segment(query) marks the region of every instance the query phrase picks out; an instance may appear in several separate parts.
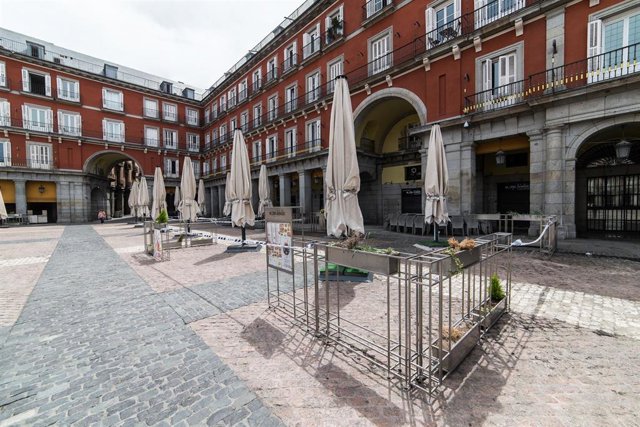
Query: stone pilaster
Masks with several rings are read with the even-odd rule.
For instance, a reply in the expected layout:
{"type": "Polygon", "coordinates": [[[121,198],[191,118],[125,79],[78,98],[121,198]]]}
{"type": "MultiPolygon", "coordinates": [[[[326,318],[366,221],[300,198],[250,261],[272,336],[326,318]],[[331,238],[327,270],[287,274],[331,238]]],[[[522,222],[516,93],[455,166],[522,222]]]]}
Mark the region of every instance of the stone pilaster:
{"type": "Polygon", "coordinates": [[[562,127],[554,127],[546,131],[545,137],[546,159],[544,203],[543,213],[550,215],[559,215],[562,213],[563,191],[563,163],[562,154],[563,150],[562,137],[562,127]]]}
{"type": "Polygon", "coordinates": [[[301,170],[298,171],[299,181],[299,195],[300,205],[302,209],[302,213],[308,217],[312,214],[312,189],[311,174],[307,171],[301,170]]]}
{"type": "Polygon", "coordinates": [[[26,180],[14,180],[15,188],[15,193],[16,213],[18,214],[27,215],[26,185],[26,180]]]}
{"type": "Polygon", "coordinates": [[[221,185],[217,187],[218,193],[218,215],[216,216],[220,217],[224,216],[223,209],[224,211],[225,199],[225,185],[221,185]]]}
{"type": "Polygon", "coordinates": [[[280,206],[291,206],[291,178],[289,174],[280,174],[279,177],[280,206]]]}
{"type": "Polygon", "coordinates": [[[460,210],[463,215],[471,214],[477,212],[475,203],[476,185],[476,156],[475,147],[472,142],[464,142],[461,144],[460,157],[460,210]]]}

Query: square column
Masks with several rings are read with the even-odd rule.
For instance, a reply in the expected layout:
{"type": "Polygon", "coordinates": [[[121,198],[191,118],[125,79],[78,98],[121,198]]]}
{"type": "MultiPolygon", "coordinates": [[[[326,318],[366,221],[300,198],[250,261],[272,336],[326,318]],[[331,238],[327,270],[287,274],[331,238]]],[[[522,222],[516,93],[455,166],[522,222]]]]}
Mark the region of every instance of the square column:
{"type": "MultiPolygon", "coordinates": [[[[476,154],[473,142],[462,142],[461,147],[460,172],[460,191],[461,195],[460,202],[460,214],[472,214],[477,212],[475,201],[476,189],[476,154]]],[[[424,174],[423,179],[427,176],[424,174]]]]}
{"type": "Polygon", "coordinates": [[[22,214],[23,216],[27,214],[26,187],[26,180],[14,180],[15,189],[15,193],[16,213],[18,214],[22,214]]]}
{"type": "Polygon", "coordinates": [[[291,206],[291,178],[289,174],[280,174],[279,177],[280,204],[280,206],[291,206]]]}
{"type": "Polygon", "coordinates": [[[225,203],[225,187],[226,186],[222,185],[217,187],[218,191],[218,217],[220,217],[224,216],[223,212],[225,203]]]}
{"type": "Polygon", "coordinates": [[[302,213],[308,218],[312,212],[312,188],[311,175],[308,171],[302,170],[298,171],[299,181],[299,195],[300,205],[302,209],[302,213]]]}

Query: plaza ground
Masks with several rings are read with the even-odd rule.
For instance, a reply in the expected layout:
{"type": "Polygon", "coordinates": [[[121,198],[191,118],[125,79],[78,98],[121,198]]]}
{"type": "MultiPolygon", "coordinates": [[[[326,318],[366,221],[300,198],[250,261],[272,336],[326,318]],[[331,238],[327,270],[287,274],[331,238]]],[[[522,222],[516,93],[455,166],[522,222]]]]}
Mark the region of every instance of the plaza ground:
{"type": "MultiPolygon", "coordinates": [[[[370,368],[357,354],[322,344],[280,312],[269,310],[266,300],[266,277],[264,253],[227,254],[223,244],[171,251],[171,261],[157,263],[142,254],[142,230],[126,224],[0,228],[0,425],[92,424],[229,425],[636,425],[640,424],[640,353],[640,262],[628,259],[584,255],[580,246],[566,246],[567,252],[549,258],[531,250],[515,252],[512,308],[444,384],[439,395],[430,401],[418,393],[407,393],[370,368]]],[[[403,236],[375,229],[370,239],[376,244],[407,250],[422,237],[403,236]]],[[[218,232],[234,235],[238,230],[218,228],[218,232]]],[[[594,245],[607,254],[606,242],[594,245]]],[[[262,241],[262,231],[248,233],[262,241]]],[[[634,247],[624,247],[633,256],[634,247]]]]}

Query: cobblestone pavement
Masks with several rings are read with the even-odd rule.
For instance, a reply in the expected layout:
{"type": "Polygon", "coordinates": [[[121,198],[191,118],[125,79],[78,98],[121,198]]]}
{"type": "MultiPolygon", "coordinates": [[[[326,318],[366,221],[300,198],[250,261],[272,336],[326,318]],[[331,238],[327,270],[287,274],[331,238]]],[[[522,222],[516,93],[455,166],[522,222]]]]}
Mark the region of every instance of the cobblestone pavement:
{"type": "MultiPolygon", "coordinates": [[[[47,264],[18,265],[10,260],[0,273],[35,270],[33,283],[38,282],[17,323],[13,325],[0,352],[0,427],[6,424],[93,423],[184,425],[258,423],[308,426],[485,425],[595,425],[640,425],[640,352],[640,288],[633,280],[637,266],[603,258],[588,265],[572,256],[555,257],[551,263],[538,258],[514,285],[512,308],[444,384],[440,394],[432,401],[417,393],[407,393],[377,368],[364,362],[357,353],[322,343],[281,312],[267,309],[263,253],[226,254],[224,244],[171,251],[171,260],[157,264],[141,253],[142,231],[126,224],[98,225],[91,227],[68,227],[53,255],[38,244],[56,245],[56,236],[29,236],[35,253],[17,250],[23,237],[0,238],[0,260],[51,256],[47,264]],[[602,293],[595,284],[574,279],[610,267],[621,292],[611,285],[602,293]],[[3,241],[12,249],[13,257],[2,257],[3,241]],[[538,265],[547,267],[544,274],[534,275],[538,265]]],[[[515,263],[526,264],[528,254],[521,253],[515,263]]],[[[282,292],[291,291],[291,283],[282,282],[282,292]]],[[[250,236],[263,240],[258,230],[250,236]]],[[[595,281],[608,277],[604,270],[595,281]]],[[[227,228],[217,232],[238,233],[227,228]]]]}
{"type": "Polygon", "coordinates": [[[23,310],[0,351],[0,425],[49,425],[53,423],[86,425],[98,423],[132,425],[142,424],[185,425],[212,424],[280,425],[279,421],[252,391],[190,330],[163,298],[146,285],[89,226],[67,227],[23,310]]]}

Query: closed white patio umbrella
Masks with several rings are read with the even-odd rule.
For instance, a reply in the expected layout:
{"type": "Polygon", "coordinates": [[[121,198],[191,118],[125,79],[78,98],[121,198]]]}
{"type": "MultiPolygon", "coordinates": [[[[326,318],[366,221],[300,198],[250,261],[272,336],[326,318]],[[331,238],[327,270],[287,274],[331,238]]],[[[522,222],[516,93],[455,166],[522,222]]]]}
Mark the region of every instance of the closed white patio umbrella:
{"type": "Polygon", "coordinates": [[[138,188],[138,214],[143,217],[149,216],[149,205],[150,201],[149,192],[146,179],[144,176],[142,176],[139,183],[138,188]]]}
{"type": "Polygon", "coordinates": [[[8,218],[8,215],[4,201],[1,190],[0,191],[0,220],[4,220],[8,218]]]}
{"type": "Polygon", "coordinates": [[[131,186],[129,195],[128,200],[128,204],[130,208],[131,212],[131,214],[137,218],[138,214],[137,206],[138,202],[138,181],[134,180],[131,186]]]}
{"type": "Polygon", "coordinates": [[[245,225],[253,226],[255,222],[255,214],[252,205],[252,193],[251,174],[249,157],[244,137],[241,130],[237,129],[234,134],[231,162],[230,181],[230,199],[232,203],[231,212],[232,226],[245,227],[245,225]]]}
{"type": "Polygon", "coordinates": [[[183,167],[183,171],[180,184],[182,201],[181,199],[178,209],[180,211],[182,220],[189,222],[193,222],[197,220],[197,215],[200,211],[197,203],[195,199],[196,195],[196,182],[192,163],[190,157],[184,157],[183,167]]]}
{"type": "Polygon", "coordinates": [[[270,199],[270,192],[266,165],[262,164],[260,169],[259,180],[259,196],[260,198],[258,210],[258,216],[263,216],[265,208],[271,207],[272,203],[270,199]]]}
{"type": "Polygon", "coordinates": [[[225,204],[223,210],[223,216],[227,216],[231,215],[231,205],[232,207],[231,199],[230,172],[227,172],[226,178],[225,189],[225,204]]]}
{"type": "Polygon", "coordinates": [[[342,76],[336,79],[330,124],[329,149],[325,182],[327,189],[325,208],[327,215],[327,235],[338,237],[348,234],[350,230],[357,233],[364,233],[363,217],[358,202],[358,193],[360,189],[360,180],[355,141],[355,135],[352,106],[346,77],[342,76]]]}
{"type": "Polygon", "coordinates": [[[155,220],[163,209],[167,210],[166,196],[166,192],[162,172],[160,167],[156,167],[154,175],[153,190],[153,201],[152,205],[151,214],[152,220],[155,220]]]}
{"type": "Polygon", "coordinates": [[[426,203],[425,206],[425,222],[430,224],[435,222],[434,231],[434,239],[437,240],[437,232],[438,226],[446,225],[449,220],[446,199],[448,192],[448,172],[445,149],[439,124],[432,125],[429,143],[425,182],[426,203]]]}
{"type": "Polygon", "coordinates": [[[197,199],[200,210],[200,211],[203,216],[206,215],[206,204],[205,191],[204,182],[202,178],[199,181],[197,199]]]}
{"type": "Polygon", "coordinates": [[[180,211],[178,211],[181,199],[180,190],[179,186],[177,186],[175,187],[174,198],[174,209],[179,212],[180,211]]]}

